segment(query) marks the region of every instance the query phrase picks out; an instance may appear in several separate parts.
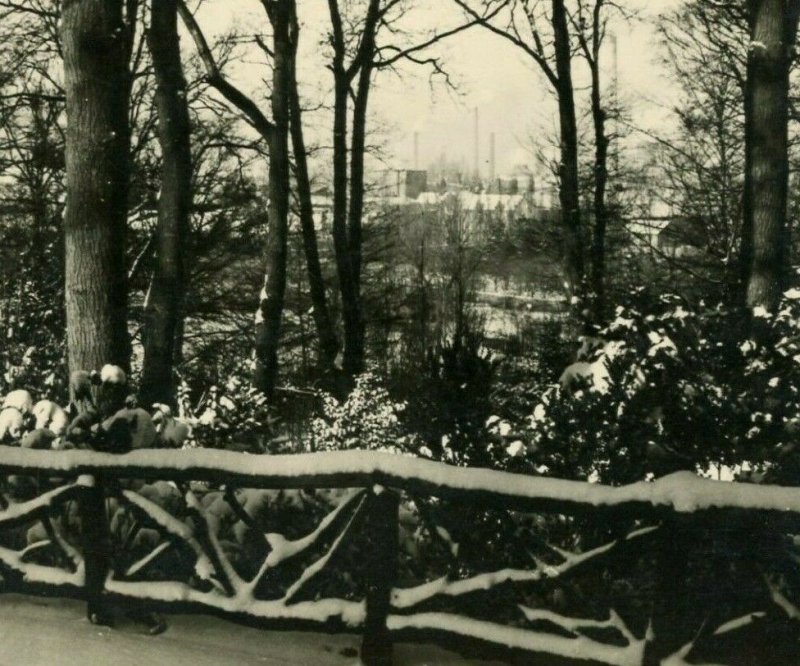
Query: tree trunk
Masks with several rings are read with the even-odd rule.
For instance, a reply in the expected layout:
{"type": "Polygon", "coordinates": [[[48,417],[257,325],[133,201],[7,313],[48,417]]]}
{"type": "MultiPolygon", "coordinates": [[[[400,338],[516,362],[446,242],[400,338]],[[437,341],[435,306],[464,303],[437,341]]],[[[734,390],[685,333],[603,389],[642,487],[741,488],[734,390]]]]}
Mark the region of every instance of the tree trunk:
{"type": "Polygon", "coordinates": [[[128,26],[123,21],[123,0],[65,0],[62,4],[62,37],[67,117],[66,140],[66,178],[67,204],[65,214],[65,292],[67,323],[67,346],[70,371],[97,369],[107,362],[129,367],[130,343],[127,328],[127,278],[125,260],[125,246],[129,165],[129,141],[128,108],[130,91],[128,26]]]}
{"type": "MultiPolygon", "coordinates": [[[[350,262],[352,269],[354,293],[358,308],[358,318],[354,326],[354,334],[350,344],[345,346],[345,369],[351,374],[356,374],[363,369],[365,349],[365,325],[361,292],[362,246],[362,223],[364,203],[364,169],[367,111],[372,69],[371,63],[374,48],[370,46],[366,50],[367,55],[360,72],[354,102],[353,113],[350,170],[350,203],[348,217],[348,238],[350,262]]],[[[372,44],[374,35],[365,33],[363,38],[372,44]]]]}
{"type": "Polygon", "coordinates": [[[361,227],[363,211],[366,111],[375,50],[375,35],[381,15],[381,0],[369,0],[360,41],[350,64],[344,65],[347,46],[338,0],[328,0],[332,28],[334,91],[333,152],[333,238],[342,304],[344,336],[343,370],[349,377],[363,371],[365,348],[363,308],[360,290],[361,255],[361,227]],[[353,137],[350,153],[351,167],[349,187],[350,206],[348,210],[348,100],[356,74],[359,78],[354,96],[353,137]]]}
{"type": "Polygon", "coordinates": [[[795,0],[761,0],[751,3],[750,27],[751,39],[748,61],[746,142],[746,218],[744,227],[752,239],[744,242],[743,260],[748,261],[747,305],[751,307],[761,306],[769,310],[776,309],[786,283],[788,264],[788,230],[786,222],[788,187],[788,103],[790,63],[797,27],[799,3],[795,0]]]}
{"type": "Polygon", "coordinates": [[[578,139],[571,69],[571,46],[564,0],[552,0],[552,19],[554,38],[560,130],[560,164],[559,171],[560,181],[559,192],[564,238],[565,265],[569,291],[572,297],[578,299],[578,306],[582,309],[584,298],[584,273],[579,196],[578,163],[578,139]]]}
{"type": "Polygon", "coordinates": [[[296,58],[299,36],[299,29],[296,13],[292,15],[291,36],[293,51],[290,87],[290,126],[294,157],[300,220],[304,250],[306,259],[310,293],[313,307],[313,315],[317,331],[319,347],[319,356],[318,363],[321,369],[328,370],[333,366],[339,346],[327,301],[324,279],[322,272],[313,214],[310,182],[302,121],[302,115],[296,73],[296,58]]]}
{"type": "Polygon", "coordinates": [[[366,48],[366,59],[360,71],[358,83],[354,99],[352,130],[350,176],[350,205],[348,223],[348,239],[350,246],[350,255],[357,291],[360,295],[360,284],[362,257],[362,224],[365,188],[364,175],[364,167],[366,144],[367,111],[372,71],[371,63],[374,51],[373,35],[365,33],[364,38],[370,44],[366,48]]]}
{"type": "Polygon", "coordinates": [[[735,302],[737,306],[745,306],[747,299],[747,292],[753,259],[752,177],[753,119],[753,107],[754,65],[752,51],[748,55],[746,67],[746,78],[744,89],[744,183],[742,198],[742,217],[738,263],[738,269],[735,302]]]}
{"type": "Polygon", "coordinates": [[[157,83],[156,96],[159,124],[159,138],[162,156],[161,191],[159,200],[155,266],[149,301],[145,314],[143,371],[140,392],[143,404],[147,406],[156,402],[174,404],[175,398],[173,371],[176,332],[182,317],[182,306],[185,289],[185,251],[189,229],[189,220],[192,197],[191,188],[192,169],[190,143],[190,125],[186,94],[186,82],[183,75],[177,27],[177,0],[153,0],[151,7],[151,25],[148,39],[157,83]]]}
{"type": "Polygon", "coordinates": [[[349,86],[344,70],[335,63],[334,68],[335,88],[333,146],[333,210],[332,235],[341,295],[344,338],[343,369],[349,375],[357,374],[363,363],[363,346],[361,305],[352,265],[347,227],[347,195],[348,185],[347,162],[347,100],[349,93],[349,86]]]}
{"type": "Polygon", "coordinates": [[[608,152],[609,140],[605,131],[606,113],[602,106],[601,99],[600,76],[598,61],[596,55],[591,66],[592,74],[591,109],[593,121],[595,140],[594,179],[593,206],[594,212],[594,223],[592,229],[591,260],[591,283],[594,323],[601,326],[605,313],[605,255],[607,220],[606,191],[608,176],[608,152]]]}
{"type": "Polygon", "coordinates": [[[273,73],[271,101],[273,127],[270,134],[269,149],[269,231],[266,254],[266,273],[255,322],[255,353],[254,386],[270,397],[277,382],[278,364],[278,349],[286,283],[287,246],[290,179],[289,144],[289,120],[292,49],[289,33],[294,0],[280,0],[270,6],[270,18],[273,30],[273,73]]]}

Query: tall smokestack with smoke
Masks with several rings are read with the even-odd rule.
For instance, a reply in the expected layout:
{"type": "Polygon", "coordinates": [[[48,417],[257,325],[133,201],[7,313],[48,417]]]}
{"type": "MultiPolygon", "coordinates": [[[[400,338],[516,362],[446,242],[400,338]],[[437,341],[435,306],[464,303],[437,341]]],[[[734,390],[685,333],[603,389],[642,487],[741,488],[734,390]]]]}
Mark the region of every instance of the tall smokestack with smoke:
{"type": "Polygon", "coordinates": [[[477,106],[474,110],[474,165],[473,163],[475,177],[480,178],[479,146],[479,114],[477,106]]]}
{"type": "Polygon", "coordinates": [[[489,160],[489,169],[490,171],[489,176],[492,182],[494,181],[496,173],[495,152],[495,134],[493,131],[490,135],[489,160]]]}

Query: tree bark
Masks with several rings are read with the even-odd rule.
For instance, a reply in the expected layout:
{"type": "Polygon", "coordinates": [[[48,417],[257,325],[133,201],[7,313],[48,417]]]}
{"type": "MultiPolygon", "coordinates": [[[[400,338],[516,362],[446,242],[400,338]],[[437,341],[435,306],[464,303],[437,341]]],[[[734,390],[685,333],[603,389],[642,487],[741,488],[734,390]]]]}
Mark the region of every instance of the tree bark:
{"type": "Polygon", "coordinates": [[[571,46],[564,0],[552,0],[552,17],[557,84],[560,130],[560,162],[559,171],[560,181],[559,194],[564,234],[565,265],[569,290],[573,298],[577,297],[579,308],[582,308],[584,300],[584,270],[579,193],[578,166],[578,138],[571,68],[571,46]]]}
{"type": "Polygon", "coordinates": [[[593,124],[595,145],[593,206],[594,218],[592,229],[591,256],[591,285],[594,324],[601,325],[605,315],[605,281],[606,235],[608,216],[606,201],[606,193],[608,178],[608,158],[609,138],[606,133],[606,122],[607,114],[602,104],[601,75],[599,62],[601,39],[601,28],[600,23],[603,0],[595,0],[591,45],[591,52],[587,53],[591,76],[591,109],[593,124]]]}
{"type": "Polygon", "coordinates": [[[605,131],[605,111],[599,103],[599,98],[596,106],[593,98],[592,110],[595,138],[594,183],[593,202],[594,222],[592,229],[591,260],[591,285],[594,319],[596,324],[601,324],[605,315],[605,285],[606,271],[605,267],[606,247],[606,235],[608,220],[606,201],[606,192],[608,177],[608,147],[609,141],[605,131]]]}
{"type": "Polygon", "coordinates": [[[335,49],[333,66],[334,80],[333,160],[333,203],[332,236],[341,296],[344,337],[343,370],[349,375],[357,374],[363,362],[362,325],[361,306],[352,265],[347,227],[348,209],[347,205],[348,193],[348,148],[347,141],[349,78],[344,66],[344,47],[342,41],[342,46],[335,49]]]}
{"type": "Polygon", "coordinates": [[[360,295],[360,283],[362,263],[362,220],[363,216],[365,187],[364,178],[364,166],[366,143],[366,134],[367,112],[372,69],[371,65],[366,64],[362,67],[354,99],[351,147],[350,174],[350,204],[348,218],[348,239],[350,246],[350,258],[357,290],[360,295]]]}
{"type": "Polygon", "coordinates": [[[272,116],[272,130],[269,136],[269,231],[266,252],[266,272],[255,322],[255,350],[254,385],[268,396],[272,394],[277,381],[278,367],[278,350],[286,284],[286,276],[290,175],[289,145],[290,93],[291,84],[292,47],[289,33],[295,0],[279,0],[267,6],[273,30],[273,69],[271,102],[272,116]]]}
{"type": "Polygon", "coordinates": [[[360,42],[351,63],[345,66],[346,46],[338,0],[328,0],[332,25],[334,53],[332,67],[334,78],[333,171],[333,239],[341,294],[344,336],[343,369],[347,375],[353,376],[363,371],[365,350],[365,327],[360,289],[361,259],[361,235],[363,210],[366,113],[375,49],[375,36],[381,12],[381,0],[369,0],[360,42]],[[352,82],[359,75],[354,97],[353,134],[350,152],[350,178],[348,178],[348,103],[352,82]]]}
{"type": "Polygon", "coordinates": [[[358,317],[350,344],[345,344],[345,368],[350,375],[363,371],[365,351],[365,323],[361,293],[362,247],[362,227],[365,185],[364,180],[364,166],[366,143],[367,112],[372,70],[371,62],[374,50],[374,27],[368,17],[366,30],[363,39],[369,42],[366,59],[360,70],[354,101],[353,111],[350,170],[350,197],[348,217],[348,238],[350,262],[352,268],[354,295],[358,309],[358,317]]]}
{"type": "Polygon", "coordinates": [[[751,42],[748,56],[746,106],[748,117],[746,125],[746,217],[744,226],[750,237],[743,245],[743,256],[748,272],[746,300],[749,307],[761,306],[769,310],[775,310],[786,285],[788,269],[788,229],[786,221],[788,188],[788,111],[789,75],[793,45],[795,41],[800,3],[796,0],[754,0],[750,5],[751,42]]]}
{"type": "Polygon", "coordinates": [[[123,0],[65,0],[62,4],[62,36],[67,117],[66,140],[66,178],[67,204],[65,214],[65,292],[67,323],[67,346],[70,371],[97,369],[107,362],[129,367],[130,343],[127,328],[127,278],[125,262],[125,246],[129,165],[129,135],[128,110],[130,90],[129,59],[130,27],[124,22],[123,0]]]}
{"type": "Polygon", "coordinates": [[[754,65],[752,54],[748,53],[744,91],[744,184],[742,196],[742,221],[741,225],[736,292],[734,301],[737,306],[744,306],[747,301],[748,286],[753,260],[753,231],[752,182],[753,128],[753,109],[754,65]]]}
{"type": "Polygon", "coordinates": [[[347,87],[337,83],[334,126],[334,205],[332,227],[333,242],[342,301],[342,312],[344,337],[343,368],[347,375],[356,375],[363,365],[363,335],[361,302],[350,251],[347,227],[347,188],[348,184],[347,165],[347,87]]]}
{"type": "Polygon", "coordinates": [[[299,39],[299,27],[295,11],[291,19],[291,38],[293,50],[292,55],[290,89],[290,128],[295,165],[296,187],[299,206],[299,213],[303,243],[309,281],[309,290],[313,307],[313,316],[317,332],[319,349],[318,362],[321,369],[326,370],[332,368],[339,349],[339,345],[327,301],[324,279],[321,267],[315,226],[306,148],[302,122],[302,116],[296,72],[296,57],[299,39]]]}
{"type": "Polygon", "coordinates": [[[182,69],[177,23],[177,0],[151,0],[151,24],[148,39],[157,84],[156,97],[159,125],[159,139],[162,155],[161,191],[158,208],[155,266],[143,333],[144,359],[140,393],[144,406],[155,402],[173,404],[175,400],[173,373],[176,333],[180,325],[185,287],[185,260],[192,196],[191,188],[192,168],[190,137],[191,132],[186,93],[186,83],[182,69]]]}
{"type": "Polygon", "coordinates": [[[359,297],[362,262],[362,223],[365,191],[364,170],[366,142],[367,112],[375,52],[375,36],[380,7],[380,0],[371,0],[367,10],[361,44],[357,56],[359,67],[358,80],[354,96],[351,145],[350,182],[350,204],[348,220],[348,239],[350,246],[350,255],[356,289],[359,297]]]}

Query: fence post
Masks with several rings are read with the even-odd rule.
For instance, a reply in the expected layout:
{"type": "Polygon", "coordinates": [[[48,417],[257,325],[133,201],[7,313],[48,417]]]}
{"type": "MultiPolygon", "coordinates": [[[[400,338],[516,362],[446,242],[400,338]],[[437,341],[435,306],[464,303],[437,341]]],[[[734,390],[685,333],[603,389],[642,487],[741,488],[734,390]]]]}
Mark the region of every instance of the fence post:
{"type": "Polygon", "coordinates": [[[692,544],[692,532],[687,518],[671,516],[663,521],[656,556],[656,573],[655,598],[651,620],[654,638],[645,645],[643,666],[658,666],[665,659],[682,647],[687,637],[687,617],[691,601],[688,596],[688,584],[687,579],[690,551],[692,544]]]}
{"type": "Polygon", "coordinates": [[[87,483],[78,500],[81,539],[85,569],[85,589],[87,601],[87,617],[93,624],[109,624],[113,621],[104,605],[102,598],[105,581],[110,567],[111,547],[102,480],[99,476],[84,477],[87,483]]]}
{"type": "Polygon", "coordinates": [[[386,622],[390,609],[390,597],[397,578],[399,541],[399,500],[398,495],[387,489],[380,486],[374,486],[367,497],[368,507],[365,523],[368,541],[365,576],[366,582],[366,613],[361,651],[361,658],[364,666],[390,666],[392,661],[392,644],[386,622]]]}

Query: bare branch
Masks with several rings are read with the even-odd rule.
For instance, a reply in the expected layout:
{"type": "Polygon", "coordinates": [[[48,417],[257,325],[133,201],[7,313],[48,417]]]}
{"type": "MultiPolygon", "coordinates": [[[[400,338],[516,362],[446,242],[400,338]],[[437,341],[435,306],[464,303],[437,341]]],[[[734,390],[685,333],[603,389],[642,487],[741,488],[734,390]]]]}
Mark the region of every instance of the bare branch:
{"type": "Polygon", "coordinates": [[[267,142],[271,142],[274,125],[261,111],[254,101],[226,79],[219,69],[202,31],[183,0],[178,0],[178,10],[183,22],[194,41],[206,72],[206,80],[213,87],[227,100],[244,114],[249,122],[267,142]]]}
{"type": "Polygon", "coordinates": [[[472,18],[474,24],[480,25],[510,42],[519,48],[536,62],[552,86],[557,89],[559,84],[557,76],[544,55],[544,46],[537,31],[533,29],[533,36],[535,47],[533,47],[524,40],[516,29],[506,30],[498,27],[491,22],[490,18],[496,15],[503,8],[510,7],[513,13],[513,4],[511,0],[506,0],[493,12],[486,14],[480,14],[468,4],[467,0],[452,0],[472,18]]]}

